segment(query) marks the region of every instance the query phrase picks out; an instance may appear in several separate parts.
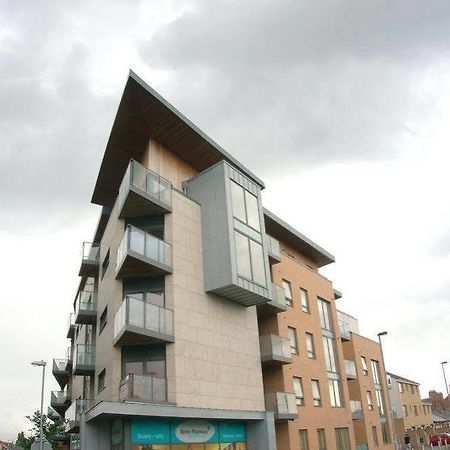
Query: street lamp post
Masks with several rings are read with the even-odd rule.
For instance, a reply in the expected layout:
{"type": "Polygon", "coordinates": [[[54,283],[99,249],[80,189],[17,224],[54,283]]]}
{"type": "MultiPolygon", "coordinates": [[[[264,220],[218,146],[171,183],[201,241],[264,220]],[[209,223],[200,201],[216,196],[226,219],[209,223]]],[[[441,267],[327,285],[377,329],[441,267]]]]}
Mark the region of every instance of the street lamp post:
{"type": "MultiPolygon", "coordinates": [[[[390,401],[389,392],[387,392],[387,396],[388,410],[390,411],[391,417],[392,427],[392,431],[394,442],[395,448],[397,448],[397,439],[395,431],[394,417],[393,412],[390,401]]],[[[383,366],[385,372],[386,374],[386,368],[385,364],[383,348],[381,338],[383,336],[385,336],[389,333],[386,331],[384,331],[377,334],[380,347],[383,366]]]]}
{"type": "Polygon", "coordinates": [[[42,367],[42,379],[41,398],[40,419],[40,450],[43,450],[43,406],[44,390],[45,372],[46,362],[42,360],[40,361],[34,361],[31,363],[33,366],[37,366],[42,367]]]}
{"type": "Polygon", "coordinates": [[[449,395],[449,387],[447,382],[445,370],[444,365],[447,364],[447,361],[443,361],[442,363],[441,361],[441,365],[443,373],[444,379],[447,394],[447,398],[449,395]]]}

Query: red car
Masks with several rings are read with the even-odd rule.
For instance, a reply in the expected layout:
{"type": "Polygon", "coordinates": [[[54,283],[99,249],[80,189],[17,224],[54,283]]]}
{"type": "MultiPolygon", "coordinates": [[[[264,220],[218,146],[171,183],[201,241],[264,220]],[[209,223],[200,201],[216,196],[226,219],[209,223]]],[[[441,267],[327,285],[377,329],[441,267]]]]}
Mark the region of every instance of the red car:
{"type": "Polygon", "coordinates": [[[435,434],[430,436],[430,444],[437,447],[438,443],[445,444],[450,444],[450,434],[448,433],[438,433],[440,434],[435,434]]]}

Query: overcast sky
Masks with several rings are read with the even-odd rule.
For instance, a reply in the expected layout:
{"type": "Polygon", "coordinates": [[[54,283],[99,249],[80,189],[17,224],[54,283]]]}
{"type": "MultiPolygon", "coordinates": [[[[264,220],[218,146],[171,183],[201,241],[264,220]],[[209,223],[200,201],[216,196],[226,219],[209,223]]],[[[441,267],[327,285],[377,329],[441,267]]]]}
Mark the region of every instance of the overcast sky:
{"type": "Polygon", "coordinates": [[[129,69],[133,70],[212,137],[265,181],[264,204],[336,256],[337,263],[323,271],[344,294],[337,307],[359,317],[361,333],[375,339],[377,332],[387,330],[385,353],[389,370],[421,383],[423,398],[429,389],[444,390],[440,362],[449,358],[450,333],[450,153],[450,2],[446,0],[362,0],[131,1],[0,0],[0,205],[0,238],[3,287],[0,294],[0,439],[14,437],[18,431],[29,429],[24,416],[39,408],[40,372],[28,362],[42,358],[49,361],[45,401],[49,403],[49,391],[58,387],[51,374],[51,359],[65,355],[66,322],[78,283],[77,275],[82,241],[91,239],[100,209],[89,203],[95,179],[129,69]]]}

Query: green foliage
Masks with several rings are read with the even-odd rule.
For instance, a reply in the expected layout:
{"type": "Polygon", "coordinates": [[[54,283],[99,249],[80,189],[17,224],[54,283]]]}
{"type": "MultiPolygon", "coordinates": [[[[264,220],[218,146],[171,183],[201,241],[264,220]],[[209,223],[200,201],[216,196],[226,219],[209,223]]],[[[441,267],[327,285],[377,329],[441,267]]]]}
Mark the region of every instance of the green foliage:
{"type": "MultiPolygon", "coordinates": [[[[64,434],[65,422],[63,419],[55,421],[48,418],[47,415],[43,415],[43,432],[45,437],[52,446],[53,450],[58,450],[58,442],[54,440],[54,436],[64,434]]],[[[32,424],[32,430],[31,437],[26,437],[23,431],[17,434],[16,445],[21,447],[25,450],[30,450],[31,446],[35,440],[39,438],[40,426],[40,412],[36,411],[30,416],[26,416],[32,424]]]]}

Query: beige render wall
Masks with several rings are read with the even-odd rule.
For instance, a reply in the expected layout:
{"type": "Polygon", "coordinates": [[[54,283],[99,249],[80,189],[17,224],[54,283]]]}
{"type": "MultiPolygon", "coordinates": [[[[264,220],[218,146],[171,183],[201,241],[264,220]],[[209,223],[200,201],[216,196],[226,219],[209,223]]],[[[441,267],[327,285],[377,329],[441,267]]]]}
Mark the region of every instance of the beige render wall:
{"type": "Polygon", "coordinates": [[[166,291],[167,307],[174,309],[174,322],[175,343],[167,345],[167,368],[169,401],[176,401],[176,406],[241,410],[265,410],[264,401],[256,307],[246,308],[227,300],[220,299],[204,292],[200,206],[173,190],[173,213],[166,216],[166,231],[167,241],[173,244],[173,275],[166,276],[166,291]]]}

